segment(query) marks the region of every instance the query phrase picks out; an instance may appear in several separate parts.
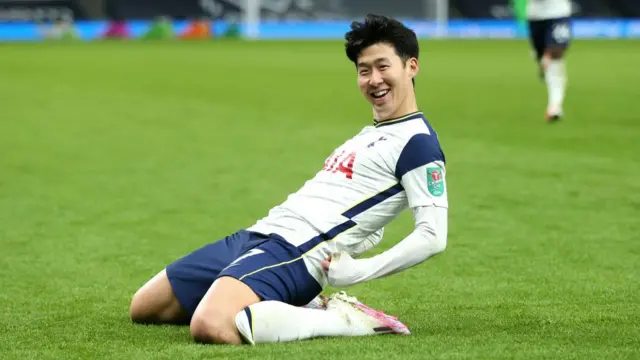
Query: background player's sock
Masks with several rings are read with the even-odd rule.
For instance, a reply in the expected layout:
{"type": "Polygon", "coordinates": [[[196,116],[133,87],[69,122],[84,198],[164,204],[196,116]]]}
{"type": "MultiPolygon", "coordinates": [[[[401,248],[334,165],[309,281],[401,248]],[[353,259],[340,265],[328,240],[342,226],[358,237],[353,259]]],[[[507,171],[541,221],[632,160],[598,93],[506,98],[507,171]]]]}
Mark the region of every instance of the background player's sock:
{"type": "Polygon", "coordinates": [[[248,342],[256,344],[294,341],[327,336],[351,336],[366,335],[371,332],[351,324],[349,318],[339,311],[313,309],[293,306],[282,302],[274,301],[263,301],[249,307],[237,314],[235,322],[240,333],[248,342]]]}
{"type": "Polygon", "coordinates": [[[567,79],[564,61],[563,59],[548,59],[546,62],[545,79],[548,91],[548,110],[555,111],[562,111],[562,107],[564,99],[567,79]]]}

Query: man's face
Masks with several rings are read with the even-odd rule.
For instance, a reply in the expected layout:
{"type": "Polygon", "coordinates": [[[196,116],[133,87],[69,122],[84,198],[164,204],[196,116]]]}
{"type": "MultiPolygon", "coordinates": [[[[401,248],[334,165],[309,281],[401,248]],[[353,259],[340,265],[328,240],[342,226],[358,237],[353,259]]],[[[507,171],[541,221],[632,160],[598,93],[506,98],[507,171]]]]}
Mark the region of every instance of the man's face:
{"type": "Polygon", "coordinates": [[[362,51],[357,61],[358,81],[359,88],[365,97],[372,105],[378,120],[388,119],[404,115],[402,106],[407,98],[414,95],[412,80],[418,73],[418,59],[412,58],[405,62],[396,53],[394,47],[386,43],[377,43],[366,48],[362,51]]]}

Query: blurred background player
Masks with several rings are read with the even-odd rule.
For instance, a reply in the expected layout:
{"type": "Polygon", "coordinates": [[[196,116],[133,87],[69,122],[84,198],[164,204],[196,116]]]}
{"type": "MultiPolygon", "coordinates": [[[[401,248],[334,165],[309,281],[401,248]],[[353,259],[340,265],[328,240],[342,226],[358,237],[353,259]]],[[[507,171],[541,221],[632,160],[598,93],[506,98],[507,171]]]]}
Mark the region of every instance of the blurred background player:
{"type": "MultiPolygon", "coordinates": [[[[559,120],[563,115],[563,104],[567,83],[567,77],[564,56],[571,39],[571,29],[570,20],[572,9],[570,0],[519,0],[526,1],[526,16],[528,20],[531,44],[534,50],[540,73],[547,85],[548,103],[545,115],[547,121],[559,120]]],[[[521,4],[517,4],[518,0],[516,0],[516,9],[521,8],[521,4]]]]}

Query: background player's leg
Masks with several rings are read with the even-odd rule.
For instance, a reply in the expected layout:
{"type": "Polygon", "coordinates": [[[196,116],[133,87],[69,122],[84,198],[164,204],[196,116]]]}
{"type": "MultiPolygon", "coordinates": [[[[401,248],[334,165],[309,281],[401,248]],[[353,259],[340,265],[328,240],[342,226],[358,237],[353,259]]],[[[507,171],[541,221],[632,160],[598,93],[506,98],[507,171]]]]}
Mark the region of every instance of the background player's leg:
{"type": "Polygon", "coordinates": [[[567,81],[566,69],[564,59],[564,48],[560,46],[555,46],[549,48],[545,53],[546,63],[545,80],[548,90],[547,120],[556,120],[562,116],[562,109],[565,96],[567,81]]]}
{"type": "Polygon", "coordinates": [[[130,317],[133,322],[151,324],[159,323],[170,324],[188,324],[188,319],[181,307],[172,289],[167,276],[166,270],[162,270],[138,290],[133,297],[130,306],[130,317]]]}
{"type": "Polygon", "coordinates": [[[546,118],[551,121],[559,119],[563,114],[563,104],[565,95],[567,80],[564,58],[564,54],[571,37],[570,25],[568,19],[560,19],[552,22],[548,30],[547,41],[544,58],[545,60],[545,81],[547,85],[548,93],[548,104],[546,114],[546,118]]]}
{"type": "Polygon", "coordinates": [[[545,42],[545,21],[535,20],[533,21],[529,21],[529,41],[534,53],[534,57],[537,65],[540,78],[544,80],[544,68],[542,60],[544,54],[545,42]]]}
{"type": "Polygon", "coordinates": [[[235,325],[235,317],[238,312],[248,306],[258,303],[260,299],[256,294],[249,286],[238,280],[224,275],[216,280],[206,294],[196,309],[190,324],[191,335],[197,341],[203,343],[230,344],[242,344],[242,340],[235,325]]]}

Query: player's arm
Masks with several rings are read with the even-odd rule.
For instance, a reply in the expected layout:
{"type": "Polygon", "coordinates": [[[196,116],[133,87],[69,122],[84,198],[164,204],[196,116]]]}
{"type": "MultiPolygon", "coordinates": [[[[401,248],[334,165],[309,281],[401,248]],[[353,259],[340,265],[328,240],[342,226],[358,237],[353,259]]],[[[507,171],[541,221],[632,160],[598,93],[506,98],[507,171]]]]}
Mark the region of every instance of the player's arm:
{"type": "MultiPolygon", "coordinates": [[[[374,247],[381,242],[384,234],[384,227],[378,230],[367,236],[365,240],[361,243],[359,247],[354,248],[353,251],[358,253],[362,253],[358,256],[355,258],[359,258],[370,249],[374,247]]],[[[323,265],[326,271],[327,262],[323,265]]]]}
{"type": "Polygon", "coordinates": [[[329,282],[332,286],[339,287],[348,286],[397,273],[416,265],[443,251],[446,247],[447,242],[448,216],[448,207],[445,178],[444,157],[432,140],[421,135],[416,140],[412,139],[401,155],[396,173],[407,194],[409,205],[413,212],[415,227],[412,233],[390,249],[376,256],[370,258],[354,260],[346,253],[335,254],[331,260],[328,274],[329,282]]]}
{"type": "Polygon", "coordinates": [[[352,259],[346,252],[335,254],[331,259],[328,276],[329,283],[335,287],[344,287],[349,286],[394,274],[414,266],[444,251],[446,246],[447,222],[447,209],[433,206],[422,206],[413,209],[416,226],[412,233],[390,249],[374,257],[363,259],[352,259]]]}

